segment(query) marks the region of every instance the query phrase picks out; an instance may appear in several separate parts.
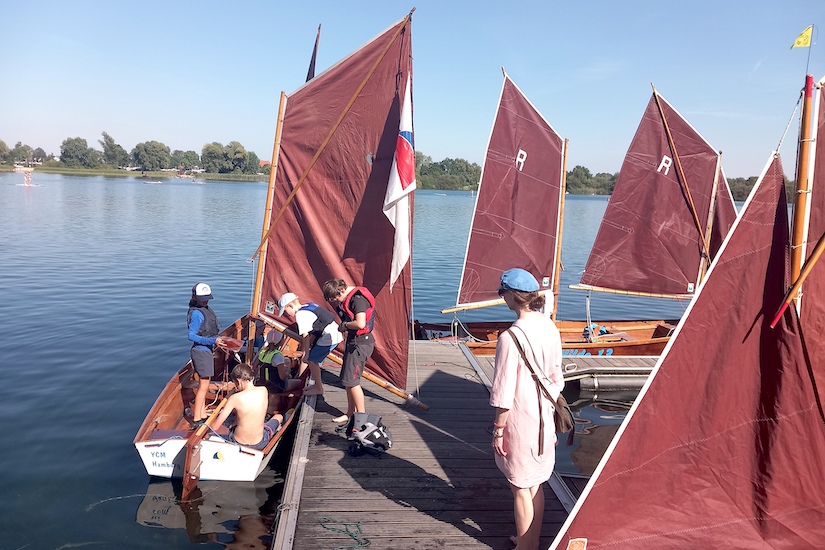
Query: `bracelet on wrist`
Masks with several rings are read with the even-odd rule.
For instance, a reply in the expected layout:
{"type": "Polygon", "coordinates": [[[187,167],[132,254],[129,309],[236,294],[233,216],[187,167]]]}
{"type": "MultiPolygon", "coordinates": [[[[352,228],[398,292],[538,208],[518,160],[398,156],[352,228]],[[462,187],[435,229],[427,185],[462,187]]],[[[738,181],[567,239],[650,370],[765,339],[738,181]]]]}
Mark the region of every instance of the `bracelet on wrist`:
{"type": "Polygon", "coordinates": [[[494,439],[501,438],[503,438],[503,433],[498,433],[500,434],[494,433],[493,436],[494,439]]]}

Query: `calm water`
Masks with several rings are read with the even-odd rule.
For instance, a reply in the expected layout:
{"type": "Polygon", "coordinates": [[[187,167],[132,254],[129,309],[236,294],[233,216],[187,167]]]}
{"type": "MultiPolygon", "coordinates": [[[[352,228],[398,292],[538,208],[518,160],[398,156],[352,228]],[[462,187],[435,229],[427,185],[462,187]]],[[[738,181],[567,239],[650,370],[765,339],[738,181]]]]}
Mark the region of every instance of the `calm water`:
{"type": "MultiPolygon", "coordinates": [[[[147,185],[138,179],[74,177],[34,173],[35,187],[22,187],[23,174],[0,173],[0,330],[5,339],[3,363],[9,378],[0,391],[0,417],[4,419],[0,511],[0,548],[184,548],[211,539],[210,547],[230,546],[265,535],[279,473],[273,469],[258,483],[238,488],[237,495],[219,486],[206,487],[199,518],[209,516],[217,525],[212,536],[192,537],[180,508],[170,504],[171,482],[150,483],[131,441],[165,381],[189,358],[184,322],[191,286],[199,280],[209,281],[216,299],[212,303],[224,326],[249,310],[254,267],[246,261],[258,244],[266,184],[215,182],[193,186],[189,180],[165,180],[163,185],[147,185]],[[139,523],[137,519],[166,524],[179,528],[152,528],[139,523]]],[[[450,321],[439,310],[454,304],[474,198],[468,193],[417,192],[414,259],[414,316],[421,321],[450,321]]],[[[577,281],[607,202],[603,197],[569,197],[566,210],[563,288],[577,281]]],[[[681,316],[683,304],[599,295],[592,300],[593,317],[663,317],[681,316]]],[[[558,310],[561,318],[584,318],[584,294],[564,291],[558,310]]],[[[506,308],[463,315],[466,320],[511,318],[506,308]]]]}

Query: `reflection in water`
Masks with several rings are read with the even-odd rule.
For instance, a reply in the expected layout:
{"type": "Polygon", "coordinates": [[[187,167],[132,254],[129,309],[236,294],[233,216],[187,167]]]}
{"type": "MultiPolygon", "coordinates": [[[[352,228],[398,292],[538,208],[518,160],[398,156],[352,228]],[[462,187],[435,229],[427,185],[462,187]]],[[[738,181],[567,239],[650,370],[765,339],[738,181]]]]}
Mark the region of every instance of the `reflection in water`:
{"type": "Polygon", "coordinates": [[[191,543],[217,543],[229,549],[239,548],[268,550],[272,543],[272,530],[277,514],[295,431],[293,424],[291,433],[285,434],[283,444],[278,447],[268,467],[253,482],[200,481],[189,500],[181,501],[182,484],[180,479],[173,480],[153,478],[137,511],[136,523],[148,527],[170,529],[185,529],[191,543]]]}
{"type": "Polygon", "coordinates": [[[556,471],[561,474],[592,475],[610,443],[620,426],[638,393],[638,389],[625,389],[595,392],[581,387],[578,381],[571,381],[565,387],[564,394],[570,405],[574,415],[576,426],[576,433],[573,446],[567,446],[561,438],[556,450],[556,471]]]}

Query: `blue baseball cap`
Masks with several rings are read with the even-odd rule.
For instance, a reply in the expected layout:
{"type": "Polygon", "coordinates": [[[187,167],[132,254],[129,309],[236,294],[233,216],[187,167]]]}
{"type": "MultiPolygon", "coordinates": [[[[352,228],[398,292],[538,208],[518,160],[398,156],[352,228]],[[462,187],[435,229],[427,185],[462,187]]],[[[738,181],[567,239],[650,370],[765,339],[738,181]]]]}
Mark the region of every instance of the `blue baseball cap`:
{"type": "Polygon", "coordinates": [[[500,286],[498,291],[511,290],[527,292],[534,292],[539,290],[539,285],[534,276],[524,269],[518,268],[512,268],[503,272],[500,279],[500,286]]]}

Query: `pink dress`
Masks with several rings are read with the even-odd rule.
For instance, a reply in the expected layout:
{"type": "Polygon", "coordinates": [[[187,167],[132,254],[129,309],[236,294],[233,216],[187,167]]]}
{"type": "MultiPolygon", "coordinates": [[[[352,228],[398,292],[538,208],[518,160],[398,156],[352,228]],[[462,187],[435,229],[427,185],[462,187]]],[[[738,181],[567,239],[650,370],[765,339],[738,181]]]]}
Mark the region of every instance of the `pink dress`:
{"type": "MultiPolygon", "coordinates": [[[[495,456],[496,464],[511,484],[520,488],[534,487],[548,480],[552,473],[555,461],[555,434],[552,403],[542,396],[541,410],[544,421],[544,453],[539,457],[539,401],[536,385],[516,346],[512,342],[510,335],[504,331],[498,339],[495,361],[495,372],[490,401],[491,406],[509,410],[503,441],[503,447],[508,456],[495,456]]],[[[528,358],[555,400],[565,386],[561,366],[562,352],[560,335],[555,325],[549,318],[536,316],[515,321],[513,330],[528,358]]]]}

